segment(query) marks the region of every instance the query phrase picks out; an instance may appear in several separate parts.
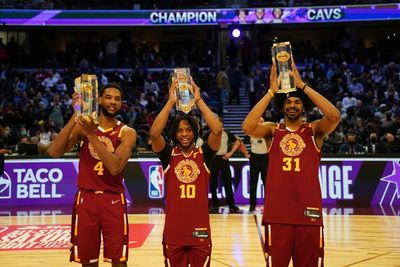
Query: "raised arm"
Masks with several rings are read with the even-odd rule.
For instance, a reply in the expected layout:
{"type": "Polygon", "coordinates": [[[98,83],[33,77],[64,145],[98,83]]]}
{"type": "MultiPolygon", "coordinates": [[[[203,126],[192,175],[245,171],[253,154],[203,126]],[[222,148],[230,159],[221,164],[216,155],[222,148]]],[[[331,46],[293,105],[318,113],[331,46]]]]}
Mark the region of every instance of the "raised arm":
{"type": "Polygon", "coordinates": [[[278,78],[276,72],[276,68],[274,60],[271,68],[270,81],[270,88],[267,94],[265,94],[263,98],[258,102],[250,112],[245,119],[242,124],[242,129],[245,134],[252,137],[261,138],[273,136],[272,135],[275,128],[272,123],[268,123],[260,124],[258,123],[260,118],[272,100],[278,89],[278,78]]]}
{"type": "Polygon", "coordinates": [[[222,129],[222,124],[219,120],[217,116],[212,112],[201,97],[200,91],[199,87],[195,84],[193,80],[191,79],[194,96],[195,101],[203,116],[206,122],[210,129],[210,134],[208,138],[207,143],[212,150],[216,151],[219,149],[221,142],[221,138],[223,130],[222,129]]]}
{"type": "Polygon", "coordinates": [[[316,142],[318,147],[322,147],[323,140],[329,133],[333,132],[339,123],[341,119],[341,114],[337,108],[327,99],[303,82],[299,73],[296,66],[293,60],[293,75],[295,82],[296,86],[304,91],[304,92],[321,111],[323,115],[324,115],[322,119],[312,122],[312,126],[316,142]]]}
{"type": "Polygon", "coordinates": [[[152,150],[157,153],[163,150],[165,146],[165,140],[162,134],[168,120],[170,111],[173,107],[176,101],[176,97],[174,91],[177,85],[177,80],[173,79],[169,89],[169,97],[167,102],[162,109],[158,115],[155,119],[151,127],[149,132],[150,138],[152,145],[152,150]]]}
{"type": "MultiPolygon", "coordinates": [[[[57,136],[51,143],[47,151],[50,156],[55,157],[61,157],[66,152],[72,149],[76,145],[79,140],[81,136],[80,126],[76,123],[76,114],[74,114],[57,136]]],[[[80,98],[79,94],[75,93],[72,96],[73,101],[73,105],[80,101],[79,98],[80,98]]]]}

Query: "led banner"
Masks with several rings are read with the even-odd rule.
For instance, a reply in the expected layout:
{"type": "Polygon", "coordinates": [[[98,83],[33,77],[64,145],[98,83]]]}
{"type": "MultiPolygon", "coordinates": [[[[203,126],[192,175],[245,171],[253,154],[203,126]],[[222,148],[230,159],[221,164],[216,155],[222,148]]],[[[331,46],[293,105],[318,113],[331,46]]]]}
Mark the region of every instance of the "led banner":
{"type": "MultiPolygon", "coordinates": [[[[378,159],[323,159],[319,171],[321,190],[324,204],[331,204],[335,206],[347,205],[352,206],[367,206],[376,204],[381,205],[385,204],[400,205],[400,164],[398,160],[378,159]]],[[[78,160],[74,159],[66,160],[43,159],[41,160],[7,160],[5,166],[5,172],[0,178],[0,206],[23,206],[46,205],[52,204],[63,205],[72,203],[76,192],[76,178],[78,167],[78,160]]],[[[156,159],[131,159],[128,163],[124,176],[125,180],[126,195],[130,204],[153,204],[158,207],[163,204],[166,192],[164,178],[160,162],[156,159]]],[[[249,204],[249,184],[250,170],[247,159],[232,159],[230,165],[236,202],[240,204],[249,204]]],[[[257,191],[258,203],[263,203],[264,195],[263,186],[260,181],[257,191]]],[[[223,187],[218,187],[218,198],[225,198],[223,187]]]]}
{"type": "Polygon", "coordinates": [[[383,4],[381,5],[360,5],[338,6],[312,7],[259,8],[247,9],[217,9],[209,10],[205,9],[185,10],[0,10],[0,23],[4,26],[8,25],[17,26],[149,26],[172,25],[207,25],[230,24],[262,24],[285,23],[305,23],[328,22],[355,22],[357,21],[396,20],[400,19],[400,4],[383,4]]]}

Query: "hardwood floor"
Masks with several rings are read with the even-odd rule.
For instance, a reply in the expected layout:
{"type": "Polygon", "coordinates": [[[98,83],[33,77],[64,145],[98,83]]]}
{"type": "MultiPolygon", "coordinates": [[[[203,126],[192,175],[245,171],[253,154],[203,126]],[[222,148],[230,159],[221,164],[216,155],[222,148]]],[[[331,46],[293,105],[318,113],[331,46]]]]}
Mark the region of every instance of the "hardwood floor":
{"type": "MultiPolygon", "coordinates": [[[[325,266],[330,267],[350,266],[363,267],[373,267],[377,266],[400,267],[400,216],[332,215],[324,216],[325,224],[325,266]]],[[[232,266],[265,266],[258,233],[253,214],[212,214],[211,218],[213,241],[213,249],[211,265],[215,267],[232,266]]],[[[161,243],[164,215],[156,215],[135,214],[129,215],[130,223],[137,223],[154,224],[153,229],[141,247],[130,249],[128,266],[157,267],[163,267],[163,260],[161,243]]],[[[63,250],[0,250],[0,266],[28,267],[51,266],[63,267],[80,266],[76,264],[68,262],[69,253],[67,249],[63,250]]],[[[19,225],[62,224],[70,224],[70,215],[56,215],[54,216],[20,216],[0,217],[0,226],[19,225]]],[[[110,264],[101,262],[99,266],[111,266],[110,264]]],[[[261,220],[261,214],[257,214],[257,220],[261,220]]],[[[264,232],[263,226],[260,232],[264,232]]]]}

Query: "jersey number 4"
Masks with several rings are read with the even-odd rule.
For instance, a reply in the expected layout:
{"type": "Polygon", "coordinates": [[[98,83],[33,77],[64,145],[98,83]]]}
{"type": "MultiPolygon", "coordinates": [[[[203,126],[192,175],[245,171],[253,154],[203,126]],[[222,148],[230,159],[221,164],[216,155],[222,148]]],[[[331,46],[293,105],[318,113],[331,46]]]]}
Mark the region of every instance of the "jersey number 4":
{"type": "Polygon", "coordinates": [[[300,158],[296,158],[287,157],[283,158],[283,163],[282,170],[285,171],[294,171],[299,172],[300,170],[300,158]]]}
{"type": "Polygon", "coordinates": [[[195,185],[191,184],[185,185],[187,184],[183,184],[179,186],[181,193],[180,198],[195,198],[196,193],[195,195],[196,190],[195,185]]]}
{"type": "Polygon", "coordinates": [[[104,170],[103,163],[102,161],[99,161],[93,168],[94,171],[97,172],[97,175],[102,176],[104,174],[104,170]]]}

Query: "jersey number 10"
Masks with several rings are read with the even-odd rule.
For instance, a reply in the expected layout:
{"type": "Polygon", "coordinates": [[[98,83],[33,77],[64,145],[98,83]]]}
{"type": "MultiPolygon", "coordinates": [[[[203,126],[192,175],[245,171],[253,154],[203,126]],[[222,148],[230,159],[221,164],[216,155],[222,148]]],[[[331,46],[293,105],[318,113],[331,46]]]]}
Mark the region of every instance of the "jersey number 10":
{"type": "Polygon", "coordinates": [[[180,198],[195,198],[195,185],[191,184],[185,185],[187,184],[183,184],[179,186],[181,193],[180,198]]]}

